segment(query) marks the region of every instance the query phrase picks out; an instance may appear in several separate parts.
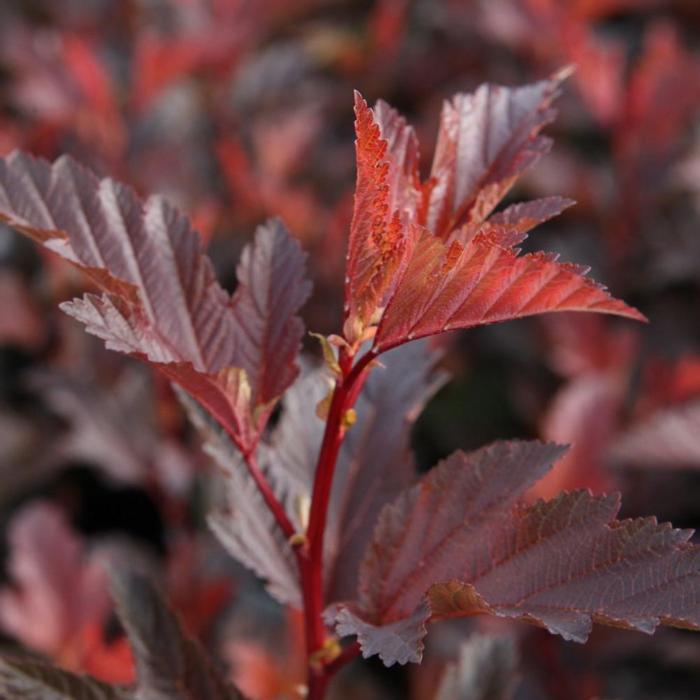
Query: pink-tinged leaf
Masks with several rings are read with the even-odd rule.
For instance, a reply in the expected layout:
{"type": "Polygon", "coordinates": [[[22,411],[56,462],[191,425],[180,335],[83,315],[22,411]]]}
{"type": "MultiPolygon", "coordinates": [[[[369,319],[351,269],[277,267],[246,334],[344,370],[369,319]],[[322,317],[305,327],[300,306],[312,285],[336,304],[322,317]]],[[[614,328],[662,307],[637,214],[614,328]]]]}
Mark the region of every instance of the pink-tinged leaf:
{"type": "Polygon", "coordinates": [[[83,550],[83,544],[71,529],[62,513],[49,503],[37,502],[23,508],[12,521],[9,530],[10,559],[8,564],[14,587],[5,587],[0,593],[0,623],[6,632],[13,634],[30,648],[50,656],[57,656],[74,646],[86,624],[103,622],[109,606],[105,573],[97,560],[88,558],[83,550]]]}
{"type": "Polygon", "coordinates": [[[628,429],[614,442],[607,456],[616,464],[630,467],[684,469],[700,469],[700,402],[696,401],[659,410],[628,429]]]}
{"type": "Polygon", "coordinates": [[[447,374],[434,368],[441,355],[423,341],[395,349],[382,357],[382,367],[376,368],[368,378],[356,406],[357,421],[346,433],[336,469],[325,536],[325,561],[327,566],[326,599],[332,601],[352,598],[357,594],[358,572],[367,543],[370,539],[382,507],[415,482],[417,473],[410,447],[410,432],[424,405],[447,380],[447,374]]]}
{"type": "Polygon", "coordinates": [[[461,329],[553,311],[591,311],[615,314],[639,320],[645,319],[638,311],[611,297],[605,288],[584,276],[585,270],[576,266],[556,262],[556,256],[540,253],[519,256],[515,251],[501,246],[487,235],[478,236],[464,246],[455,241],[447,245],[434,236],[424,233],[415,247],[414,253],[387,306],[376,334],[375,347],[380,352],[409,340],[450,330],[461,329]]]}
{"type": "Polygon", "coordinates": [[[386,664],[420,659],[422,651],[421,631],[427,621],[467,615],[489,614],[532,622],[568,639],[584,642],[595,622],[652,633],[658,624],[700,629],[700,549],[687,543],[693,532],[677,530],[652,518],[617,521],[618,496],[593,497],[589,492],[564,493],[553,500],[526,506],[518,499],[531,482],[541,476],[562,451],[558,446],[535,443],[499,443],[468,456],[458,452],[426,475],[421,482],[384,509],[363,563],[359,600],[328,608],[328,620],[341,619],[344,634],[358,633],[365,650],[376,649],[386,664]],[[381,646],[386,626],[405,643],[402,654],[396,654],[397,643],[381,646]]]}
{"type": "Polygon", "coordinates": [[[303,323],[296,314],[311,293],[311,284],[306,278],[305,262],[306,256],[290,236],[279,219],[273,219],[257,230],[254,244],[245,248],[237,272],[239,285],[233,297],[235,362],[230,365],[245,369],[252,391],[252,406],[265,408],[277,400],[298,375],[296,359],[304,329],[303,323]]]}
{"type": "Polygon", "coordinates": [[[345,292],[346,333],[353,342],[359,340],[392,287],[410,249],[413,230],[407,226],[418,206],[418,157],[417,142],[413,131],[399,115],[384,102],[379,102],[373,112],[358,93],[355,94],[357,176],[354,207],[348,249],[345,292]]]}
{"type": "Polygon", "coordinates": [[[552,470],[533,487],[532,494],[542,498],[552,497],[565,490],[588,488],[595,492],[604,492],[616,486],[613,475],[604,463],[604,455],[619,425],[619,414],[624,401],[625,383],[616,373],[592,371],[573,379],[561,388],[552,401],[544,417],[541,434],[544,439],[572,445],[567,453],[559,462],[556,469],[552,470]]]}
{"type": "Polygon", "coordinates": [[[457,660],[446,667],[434,700],[508,700],[513,696],[516,684],[516,673],[518,658],[514,640],[507,637],[494,637],[476,634],[472,634],[468,640],[461,645],[457,660]]]}
{"type": "Polygon", "coordinates": [[[424,223],[429,231],[442,238],[447,238],[451,231],[463,224],[478,224],[485,220],[522,172],[550,149],[551,139],[538,135],[539,131],[555,117],[555,110],[550,106],[558,94],[561,81],[565,75],[563,71],[549,80],[517,88],[485,84],[470,94],[459,94],[444,104],[430,179],[427,184],[427,206],[424,223]]]}
{"type": "Polygon", "coordinates": [[[134,696],[134,700],[232,700],[244,700],[242,694],[226,680],[223,674],[208,657],[200,643],[185,634],[177,618],[164,602],[151,583],[141,576],[114,572],[112,576],[112,590],[120,619],[126,630],[137,665],[138,681],[134,696]]]}
{"type": "Polygon", "coordinates": [[[483,234],[496,243],[504,247],[511,248],[520,244],[527,238],[529,231],[544,222],[558,215],[567,208],[573,205],[575,201],[561,197],[554,196],[512,205],[488,218],[485,222],[475,222],[466,224],[455,230],[448,236],[448,243],[455,241],[464,245],[478,235],[483,234]]]}
{"type": "MultiPolygon", "coordinates": [[[[204,451],[211,457],[226,477],[225,497],[208,519],[209,525],[219,540],[231,555],[266,582],[267,591],[281,603],[301,607],[301,596],[298,584],[295,558],[289,543],[280,531],[251,476],[241,461],[240,455],[227,435],[198,405],[182,392],[178,392],[181,401],[202,439],[204,451]]],[[[286,494],[274,483],[276,495],[284,501],[286,494]]]]}
{"type": "Polygon", "coordinates": [[[524,234],[528,233],[532,229],[550,219],[557,216],[576,203],[572,200],[564,197],[552,196],[512,205],[503,210],[496,213],[489,218],[489,223],[498,225],[513,229],[523,236],[520,240],[524,240],[524,234]]]}
{"type": "Polygon", "coordinates": [[[133,191],[108,179],[100,179],[65,156],[52,165],[16,152],[0,162],[0,219],[77,265],[106,293],[102,297],[91,295],[63,305],[64,310],[86,324],[89,331],[104,339],[109,348],[146,359],[195,396],[227,427],[241,447],[252,448],[275,402],[296,376],[295,360],[304,327],[295,315],[311,290],[304,276],[305,256],[277,220],[258,229],[254,243],[245,250],[238,271],[239,286],[232,300],[218,284],[211,264],[185,218],[158,196],[142,202],[133,191]]]}

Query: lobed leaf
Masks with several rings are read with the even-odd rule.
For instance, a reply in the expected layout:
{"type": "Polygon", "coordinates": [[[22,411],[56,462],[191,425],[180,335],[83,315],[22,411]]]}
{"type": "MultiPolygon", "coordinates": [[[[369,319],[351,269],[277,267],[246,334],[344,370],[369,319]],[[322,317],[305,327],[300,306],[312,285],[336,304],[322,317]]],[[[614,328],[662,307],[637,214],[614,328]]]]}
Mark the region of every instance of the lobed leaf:
{"type": "Polygon", "coordinates": [[[423,223],[432,234],[444,239],[459,225],[482,223],[508,191],[520,174],[551,148],[551,140],[538,132],[555,117],[555,111],[551,106],[568,71],[562,71],[550,79],[514,89],[484,83],[472,94],[460,93],[444,103],[428,188],[428,202],[423,223]]]}
{"type": "Polygon", "coordinates": [[[219,285],[210,262],[186,219],[159,197],[151,197],[143,203],[132,190],[107,178],[101,180],[66,156],[51,164],[16,152],[0,162],[0,219],[45,245],[83,270],[105,294],[91,295],[62,305],[63,310],[86,324],[88,331],[104,339],[110,349],[141,357],[194,395],[227,427],[241,447],[249,448],[256,442],[275,401],[296,376],[295,360],[304,327],[295,315],[311,288],[304,278],[304,255],[276,220],[258,229],[254,243],[245,250],[238,269],[239,287],[232,300],[219,285]]]}
{"type": "Polygon", "coordinates": [[[3,656],[0,660],[0,700],[133,700],[133,695],[125,690],[103,683],[91,677],[77,675],[56,667],[31,659],[22,659],[3,656]]]}
{"type": "Polygon", "coordinates": [[[387,665],[421,660],[423,631],[428,620],[485,613],[528,621],[570,640],[584,642],[595,622],[652,633],[659,623],[700,629],[700,549],[688,544],[692,532],[676,530],[651,518],[620,521],[614,519],[620,506],[617,496],[594,497],[588,492],[565,493],[552,500],[527,506],[517,500],[532,482],[543,475],[563,450],[554,445],[514,442],[497,444],[468,455],[457,453],[427,474],[421,482],[384,508],[362,565],[360,592],[357,601],[328,608],[327,619],[340,622],[339,631],[357,634],[365,655],[378,652],[387,665]],[[392,642],[384,644],[388,629],[392,631],[392,642]]]}
{"type": "Polygon", "coordinates": [[[413,133],[400,116],[381,102],[372,110],[356,95],[357,187],[347,261],[345,338],[353,345],[374,335],[376,354],[418,337],[553,311],[598,311],[643,320],[639,312],[612,298],[603,287],[584,277],[585,269],[556,262],[556,256],[542,253],[520,256],[515,248],[533,227],[556,215],[573,203],[558,196],[513,205],[497,213],[491,214],[520,174],[552,145],[539,131],[556,115],[552,105],[567,69],[549,79],[516,89],[484,84],[472,94],[459,94],[444,105],[430,178],[420,186],[416,170],[417,146],[413,133]]]}

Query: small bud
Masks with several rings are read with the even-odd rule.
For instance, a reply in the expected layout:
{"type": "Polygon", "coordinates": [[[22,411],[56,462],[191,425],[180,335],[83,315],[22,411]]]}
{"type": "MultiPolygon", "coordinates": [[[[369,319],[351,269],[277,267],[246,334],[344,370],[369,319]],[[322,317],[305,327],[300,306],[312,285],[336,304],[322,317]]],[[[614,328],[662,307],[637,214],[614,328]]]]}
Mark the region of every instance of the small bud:
{"type": "Polygon", "coordinates": [[[343,431],[351,427],[356,423],[357,419],[357,414],[355,410],[351,408],[346,411],[343,417],[342,424],[343,431]]]}

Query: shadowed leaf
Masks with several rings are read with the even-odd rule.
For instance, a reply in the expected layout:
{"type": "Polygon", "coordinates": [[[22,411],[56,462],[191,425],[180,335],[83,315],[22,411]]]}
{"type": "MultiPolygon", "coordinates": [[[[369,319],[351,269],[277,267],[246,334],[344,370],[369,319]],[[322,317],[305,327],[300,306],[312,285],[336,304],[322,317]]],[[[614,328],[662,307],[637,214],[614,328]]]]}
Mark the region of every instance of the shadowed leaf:
{"type": "Polygon", "coordinates": [[[131,574],[114,574],[112,578],[112,589],[118,608],[119,617],[127,632],[137,665],[138,681],[135,697],[139,700],[223,700],[244,700],[242,695],[230,684],[208,658],[204,650],[198,642],[184,635],[175,616],[163,602],[151,584],[143,577],[131,574]]]}
{"type": "Polygon", "coordinates": [[[55,667],[29,659],[19,659],[7,657],[0,657],[0,700],[133,700],[133,695],[125,690],[119,689],[86,676],[80,676],[55,667]]]}

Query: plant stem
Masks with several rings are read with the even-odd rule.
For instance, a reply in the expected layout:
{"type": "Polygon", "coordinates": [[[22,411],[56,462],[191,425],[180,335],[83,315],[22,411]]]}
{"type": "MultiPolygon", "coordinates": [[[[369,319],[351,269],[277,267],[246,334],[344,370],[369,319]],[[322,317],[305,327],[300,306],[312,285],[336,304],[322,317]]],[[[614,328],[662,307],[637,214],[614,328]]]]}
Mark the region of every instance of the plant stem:
{"type": "MultiPolygon", "coordinates": [[[[304,619],[308,668],[307,682],[308,688],[307,700],[322,700],[331,677],[340,667],[357,655],[359,647],[356,643],[349,646],[338,656],[330,661],[324,660],[323,656],[327,633],[323,618],[324,597],[323,584],[323,543],[335,467],[345,431],[344,419],[347,413],[354,405],[367,375],[367,368],[378,353],[370,350],[353,365],[353,357],[348,355],[341,357],[342,376],[338,378],[332,397],[315,473],[306,543],[295,550],[299,569],[304,611],[304,619]]],[[[243,453],[245,464],[266,504],[284,535],[289,539],[298,533],[259,467],[253,450],[243,453]]]]}
{"type": "MultiPolygon", "coordinates": [[[[322,615],[324,604],[323,577],[323,543],[335,467],[345,431],[344,418],[356,401],[367,374],[366,370],[376,354],[370,350],[352,367],[352,356],[341,357],[340,363],[343,370],[343,376],[338,378],[332,397],[323,438],[316,467],[307,535],[308,544],[305,561],[300,560],[302,584],[304,592],[305,623],[307,632],[307,653],[310,660],[323,649],[326,638],[326,630],[322,615]]],[[[321,700],[331,675],[327,673],[319,674],[310,662],[308,674],[308,700],[321,700]]]]}
{"type": "Polygon", "coordinates": [[[290,520],[285,511],[283,506],[275,495],[269,483],[261,471],[253,452],[243,454],[244,460],[248,470],[266,504],[284,535],[289,539],[296,533],[296,529],[290,520]]]}

